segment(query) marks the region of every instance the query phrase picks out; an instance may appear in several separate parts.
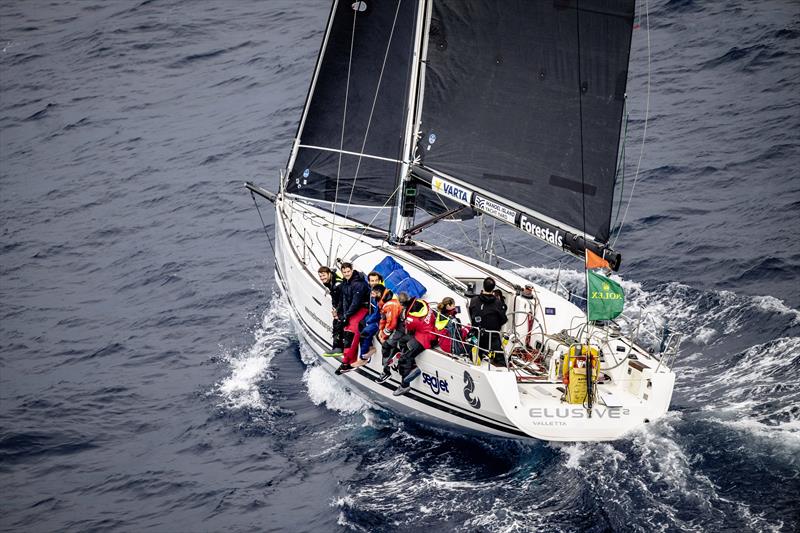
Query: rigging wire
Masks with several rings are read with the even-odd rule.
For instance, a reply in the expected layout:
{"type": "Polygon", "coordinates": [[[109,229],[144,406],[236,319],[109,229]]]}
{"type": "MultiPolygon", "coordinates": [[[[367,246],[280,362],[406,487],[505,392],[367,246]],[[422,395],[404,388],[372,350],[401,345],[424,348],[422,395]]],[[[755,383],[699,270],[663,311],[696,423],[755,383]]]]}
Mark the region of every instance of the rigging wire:
{"type": "Polygon", "coordinates": [[[649,115],[651,84],[651,43],[649,17],[649,1],[645,0],[645,18],[647,29],[646,33],[647,37],[647,87],[646,94],[645,117],[643,129],[643,134],[639,156],[629,199],[617,233],[612,244],[612,248],[615,246],[624,225],[633,196],[636,184],[639,176],[641,164],[643,158],[649,115]]]}
{"type": "Polygon", "coordinates": [[[381,209],[385,208],[393,198],[403,184],[399,183],[387,200],[376,212],[372,219],[364,228],[361,233],[358,239],[353,241],[350,247],[343,255],[343,258],[347,256],[353,248],[357,242],[360,242],[360,237],[363,237],[367,230],[372,227],[373,222],[375,221],[378,216],[382,213],[381,209]]]}
{"type": "Polygon", "coordinates": [[[270,248],[273,254],[273,257],[277,257],[272,241],[261,213],[253,191],[251,189],[250,193],[253,200],[263,227],[270,248]]]}
{"type": "MultiPolygon", "coordinates": [[[[338,161],[336,183],[333,206],[333,211],[332,224],[335,225],[336,213],[336,207],[338,200],[339,185],[342,159],[342,155],[347,115],[347,109],[349,97],[349,92],[351,73],[353,49],[355,34],[358,10],[354,9],[350,46],[348,62],[345,97],[342,120],[342,126],[340,138],[340,151],[338,161]]],[[[331,261],[333,254],[333,243],[334,235],[332,231],[329,249],[328,262],[331,261]]]]}
{"type": "MultiPolygon", "coordinates": [[[[463,228],[463,224],[456,224],[456,225],[462,233],[464,235],[465,241],[473,250],[476,254],[476,257],[480,257],[482,253],[480,246],[476,248],[473,244],[471,239],[466,233],[463,228]]],[[[443,204],[441,205],[446,205],[443,199],[439,193],[435,190],[431,189],[436,195],[439,200],[443,204]]]]}

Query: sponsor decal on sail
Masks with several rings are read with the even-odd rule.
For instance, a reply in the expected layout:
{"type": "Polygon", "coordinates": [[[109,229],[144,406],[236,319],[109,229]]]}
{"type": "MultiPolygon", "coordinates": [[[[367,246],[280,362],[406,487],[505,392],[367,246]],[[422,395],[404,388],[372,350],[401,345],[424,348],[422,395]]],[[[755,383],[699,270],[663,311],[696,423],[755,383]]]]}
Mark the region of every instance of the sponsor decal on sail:
{"type": "Polygon", "coordinates": [[[480,210],[490,215],[505,221],[511,224],[515,224],[517,215],[517,212],[501,204],[495,202],[476,194],[475,199],[475,207],[480,210]]]}
{"type": "Polygon", "coordinates": [[[539,225],[523,214],[520,218],[519,227],[530,234],[546,242],[559,247],[563,247],[563,236],[560,231],[556,230],[555,232],[548,228],[539,225]]]}
{"type": "Polygon", "coordinates": [[[437,193],[455,200],[465,205],[470,206],[473,193],[438,177],[434,176],[431,183],[431,188],[437,193]]]}

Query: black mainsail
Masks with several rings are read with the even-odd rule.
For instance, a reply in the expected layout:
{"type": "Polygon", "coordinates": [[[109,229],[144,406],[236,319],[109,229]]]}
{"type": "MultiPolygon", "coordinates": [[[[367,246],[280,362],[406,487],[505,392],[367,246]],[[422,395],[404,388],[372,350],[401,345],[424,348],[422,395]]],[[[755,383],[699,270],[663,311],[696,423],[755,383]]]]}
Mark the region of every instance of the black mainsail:
{"type": "Polygon", "coordinates": [[[397,186],[403,149],[403,134],[407,112],[407,96],[411,73],[411,62],[418,1],[414,0],[355,1],[346,0],[334,2],[311,88],[288,167],[286,192],[321,201],[377,206],[385,205],[397,186]]]}
{"type": "Polygon", "coordinates": [[[623,113],[635,0],[575,0],[535,1],[435,0],[429,24],[421,110],[421,132],[414,175],[450,197],[462,190],[476,193],[468,201],[476,207],[562,248],[565,231],[605,244],[609,238],[621,120],[623,113]]]}

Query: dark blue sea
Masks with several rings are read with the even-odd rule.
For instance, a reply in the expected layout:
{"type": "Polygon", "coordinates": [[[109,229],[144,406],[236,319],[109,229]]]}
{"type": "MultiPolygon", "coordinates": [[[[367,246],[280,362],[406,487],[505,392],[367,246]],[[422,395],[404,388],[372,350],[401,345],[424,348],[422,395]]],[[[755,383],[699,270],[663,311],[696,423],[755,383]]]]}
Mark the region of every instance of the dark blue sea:
{"type": "MultiPolygon", "coordinates": [[[[275,190],[299,119],[329,8],[327,0],[4,1],[0,3],[0,527],[4,531],[292,531],[798,531],[800,523],[800,4],[792,0],[640,1],[632,52],[624,198],[634,192],[616,247],[623,255],[622,281],[631,315],[652,315],[685,334],[672,410],[666,417],[617,442],[597,444],[523,443],[455,435],[403,419],[369,405],[312,363],[295,332],[273,278],[273,257],[252,200],[241,185],[248,179],[275,190]]],[[[523,266],[509,266],[548,286],[557,275],[580,291],[580,265],[505,228],[498,229],[497,253],[523,266]]],[[[469,254],[476,227],[442,224],[421,237],[469,254]]],[[[273,231],[271,205],[259,204],[269,231],[273,231]]]]}

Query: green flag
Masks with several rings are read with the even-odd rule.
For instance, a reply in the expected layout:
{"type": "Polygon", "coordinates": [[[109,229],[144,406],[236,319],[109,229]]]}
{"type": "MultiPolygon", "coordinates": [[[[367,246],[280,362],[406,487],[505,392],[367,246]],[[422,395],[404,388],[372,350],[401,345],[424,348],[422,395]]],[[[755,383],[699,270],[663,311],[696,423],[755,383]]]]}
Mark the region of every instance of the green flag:
{"type": "Polygon", "coordinates": [[[587,302],[587,314],[590,321],[613,319],[622,313],[624,302],[624,293],[622,287],[617,283],[603,276],[597,274],[589,270],[588,275],[587,302]]]}

